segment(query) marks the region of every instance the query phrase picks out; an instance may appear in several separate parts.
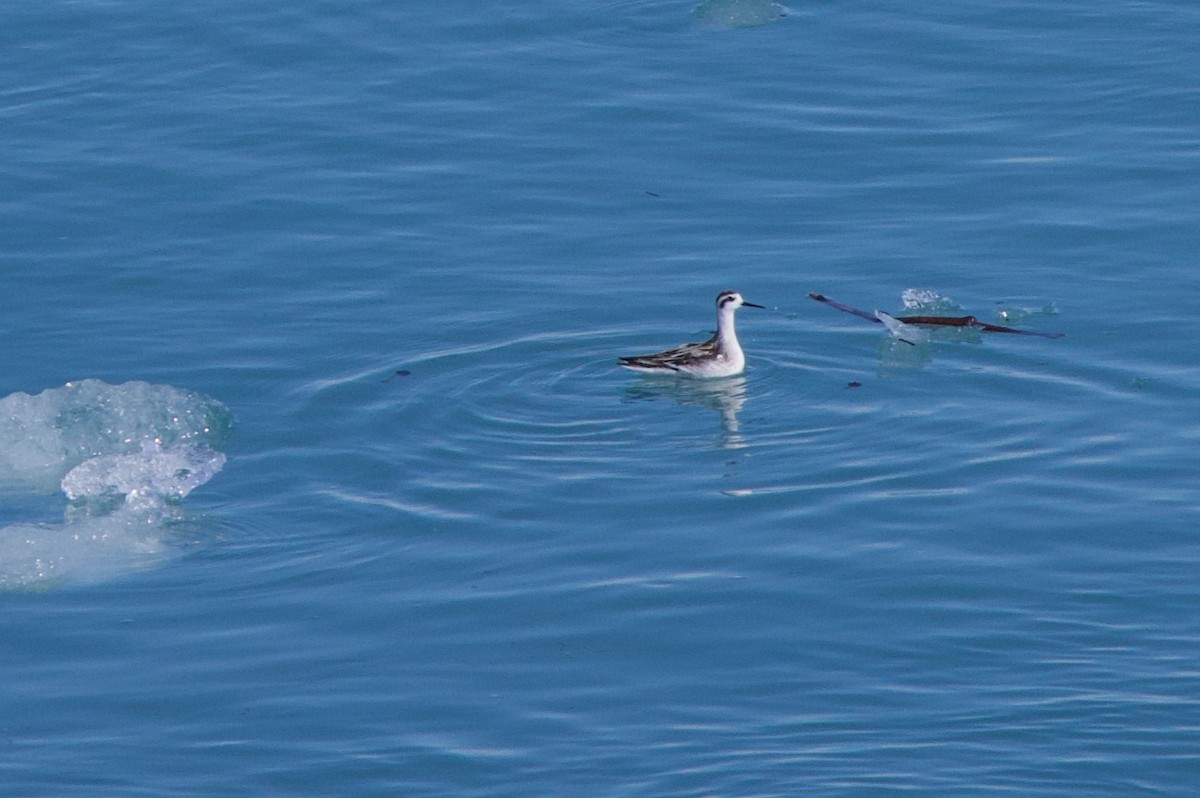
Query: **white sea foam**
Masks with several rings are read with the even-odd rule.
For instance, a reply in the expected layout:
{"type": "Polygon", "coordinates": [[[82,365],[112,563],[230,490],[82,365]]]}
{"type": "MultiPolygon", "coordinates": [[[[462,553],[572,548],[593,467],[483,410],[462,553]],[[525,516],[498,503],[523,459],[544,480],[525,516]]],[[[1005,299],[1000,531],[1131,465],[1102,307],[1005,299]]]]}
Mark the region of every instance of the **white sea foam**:
{"type": "Polygon", "coordinates": [[[787,12],[783,6],[771,0],[708,0],[694,9],[693,14],[703,21],[727,27],[754,27],[768,24],[785,16],[787,12]]]}
{"type": "Polygon", "coordinates": [[[50,494],[57,486],[69,501],[62,523],[20,523],[0,528],[0,588],[36,585],[40,583],[100,579],[146,565],[164,552],[167,525],[181,514],[179,502],[193,490],[211,479],[223,467],[226,457],[215,448],[228,436],[231,425],[230,412],[219,402],[199,394],[170,386],[133,382],[113,386],[97,380],[85,380],[35,394],[16,393],[0,399],[0,488],[9,495],[21,489],[50,494]]]}

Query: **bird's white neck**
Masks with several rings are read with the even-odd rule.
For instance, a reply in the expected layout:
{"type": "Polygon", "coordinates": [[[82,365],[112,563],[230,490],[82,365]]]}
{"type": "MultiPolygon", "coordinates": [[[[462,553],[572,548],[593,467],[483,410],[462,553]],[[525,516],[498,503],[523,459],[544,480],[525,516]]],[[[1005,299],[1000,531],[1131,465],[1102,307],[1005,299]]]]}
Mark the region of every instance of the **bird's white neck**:
{"type": "Polygon", "coordinates": [[[740,351],[740,347],[737,339],[735,327],[735,308],[723,308],[718,313],[718,339],[723,349],[735,349],[740,351]]]}

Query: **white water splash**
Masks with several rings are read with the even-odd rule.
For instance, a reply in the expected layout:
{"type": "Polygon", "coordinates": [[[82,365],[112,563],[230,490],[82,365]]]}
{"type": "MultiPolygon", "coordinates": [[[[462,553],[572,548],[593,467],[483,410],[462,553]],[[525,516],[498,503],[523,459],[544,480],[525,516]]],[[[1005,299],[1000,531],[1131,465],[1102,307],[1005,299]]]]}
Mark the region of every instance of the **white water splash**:
{"type": "Polygon", "coordinates": [[[140,453],[133,454],[103,455],[90,459],[73,468],[62,480],[62,490],[71,501],[108,496],[124,496],[126,502],[141,506],[183,498],[195,488],[210,480],[224,465],[225,456],[206,447],[186,445],[164,450],[160,445],[147,442],[140,453]]]}
{"type": "Polygon", "coordinates": [[[226,456],[215,449],[228,435],[231,424],[229,411],[216,400],[174,387],[137,382],[113,386],[97,380],[85,380],[33,395],[18,393],[0,399],[0,488],[6,495],[21,490],[50,494],[57,486],[69,501],[62,523],[19,523],[0,528],[0,588],[26,587],[65,581],[94,581],[145,567],[167,554],[167,526],[182,517],[179,501],[220,472],[226,456]]]}
{"type": "Polygon", "coordinates": [[[962,309],[953,299],[946,297],[928,289],[907,288],[902,291],[901,300],[905,310],[922,312],[926,315],[934,315],[938,313],[953,313],[962,309]]]}

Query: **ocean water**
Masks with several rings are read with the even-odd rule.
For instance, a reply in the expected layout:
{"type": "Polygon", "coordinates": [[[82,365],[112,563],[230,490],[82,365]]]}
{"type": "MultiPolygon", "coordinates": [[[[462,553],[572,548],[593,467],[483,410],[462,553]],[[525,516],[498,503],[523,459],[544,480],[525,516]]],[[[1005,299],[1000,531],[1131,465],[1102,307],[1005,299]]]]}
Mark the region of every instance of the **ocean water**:
{"type": "Polygon", "coordinates": [[[769,796],[814,795],[1194,796],[1200,781],[1200,426],[1194,321],[1200,308],[1199,6],[1183,2],[866,3],[756,0],[354,4],[55,0],[0,8],[0,341],[0,792],[6,795],[769,796]],[[713,298],[728,287],[769,309],[738,312],[747,373],[716,382],[650,379],[617,368],[616,359],[704,338],[714,326],[713,298]],[[808,298],[812,291],[869,311],[964,315],[1063,338],[940,329],[912,341],[808,298]]]}

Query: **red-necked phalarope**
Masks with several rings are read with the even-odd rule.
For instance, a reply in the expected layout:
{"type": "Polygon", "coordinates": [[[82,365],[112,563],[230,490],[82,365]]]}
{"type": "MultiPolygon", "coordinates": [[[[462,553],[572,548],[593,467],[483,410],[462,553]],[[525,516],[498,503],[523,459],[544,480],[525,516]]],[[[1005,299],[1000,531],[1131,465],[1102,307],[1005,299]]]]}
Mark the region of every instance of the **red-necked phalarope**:
{"type": "Polygon", "coordinates": [[[737,291],[724,291],[716,297],[718,328],[716,334],[706,342],[686,344],[677,348],[654,354],[619,358],[622,366],[645,373],[674,373],[703,378],[727,377],[741,373],[745,365],[745,357],[736,335],[734,318],[736,309],[742,306],[761,308],[765,306],[747,302],[737,291]]]}

